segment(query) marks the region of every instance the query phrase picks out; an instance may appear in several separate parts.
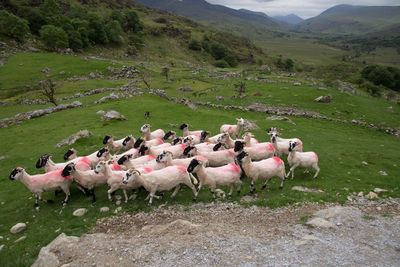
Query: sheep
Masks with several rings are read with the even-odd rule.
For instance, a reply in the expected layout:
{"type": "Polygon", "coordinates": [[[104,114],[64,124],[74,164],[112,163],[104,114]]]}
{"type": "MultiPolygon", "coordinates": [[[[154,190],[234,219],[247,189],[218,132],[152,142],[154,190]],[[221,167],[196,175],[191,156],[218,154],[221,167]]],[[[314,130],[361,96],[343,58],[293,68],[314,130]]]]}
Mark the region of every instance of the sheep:
{"type": "Polygon", "coordinates": [[[56,191],[61,189],[64,192],[66,196],[62,203],[64,205],[68,203],[70,195],[70,191],[69,189],[72,182],[71,176],[61,176],[61,170],[57,170],[45,173],[46,174],[30,175],[26,172],[24,168],[16,167],[12,171],[9,177],[10,180],[18,180],[22,182],[35,196],[35,207],[39,206],[39,200],[42,200],[42,193],[46,191],[56,191]]]}
{"type": "Polygon", "coordinates": [[[205,163],[206,166],[208,166],[208,159],[202,156],[198,156],[187,158],[177,159],[173,159],[173,156],[171,152],[165,151],[164,152],[157,156],[156,160],[157,162],[165,164],[165,166],[180,165],[184,165],[182,166],[188,167],[190,163],[193,159],[197,159],[200,160],[205,163]]]}
{"type": "Polygon", "coordinates": [[[276,155],[280,156],[285,154],[286,155],[290,154],[288,149],[289,147],[289,142],[295,142],[298,144],[297,148],[299,152],[303,152],[303,144],[301,140],[297,138],[286,139],[284,138],[279,137],[279,133],[275,127],[273,127],[267,130],[267,131],[270,136],[271,143],[272,143],[276,150],[276,155]]]}
{"type": "Polygon", "coordinates": [[[225,148],[234,148],[235,146],[235,142],[228,133],[223,133],[218,139],[218,144],[223,144],[225,148]]]}
{"type": "Polygon", "coordinates": [[[200,153],[205,152],[209,152],[220,150],[224,150],[225,148],[221,145],[219,145],[218,149],[216,148],[214,147],[219,144],[207,143],[199,143],[201,144],[194,145],[198,152],[200,153]],[[213,149],[215,148],[215,150],[213,149]]]}
{"type": "Polygon", "coordinates": [[[290,169],[286,176],[288,178],[291,172],[292,176],[291,177],[293,180],[294,176],[294,170],[298,167],[303,167],[307,168],[311,167],[316,170],[316,172],[313,178],[315,179],[318,175],[320,171],[319,164],[319,160],[318,155],[314,152],[303,152],[297,151],[298,147],[298,143],[296,142],[289,141],[289,149],[288,147],[289,154],[287,159],[290,167],[290,169]]]}
{"type": "Polygon", "coordinates": [[[74,163],[68,163],[65,167],[61,172],[62,177],[67,177],[72,176],[74,180],[78,185],[79,188],[84,190],[85,194],[92,197],[92,203],[96,202],[95,187],[102,185],[107,183],[107,179],[104,174],[98,173],[93,170],[81,171],[76,168],[74,163]]]}
{"type": "Polygon", "coordinates": [[[239,195],[242,183],[241,179],[242,173],[241,167],[235,164],[236,163],[231,163],[227,165],[219,167],[205,167],[205,163],[197,159],[193,159],[187,168],[187,171],[192,174],[195,173],[200,180],[198,188],[198,193],[203,186],[209,186],[213,195],[215,199],[216,189],[217,185],[225,185],[230,186],[230,191],[228,195],[231,196],[235,185],[239,195]]]}
{"type": "Polygon", "coordinates": [[[169,143],[165,143],[169,145],[170,146],[161,146],[153,147],[141,146],[140,151],[139,153],[142,155],[146,154],[157,155],[163,152],[164,151],[168,151],[172,153],[173,154],[173,158],[179,158],[183,155],[184,151],[187,146],[184,144],[170,145],[169,143]]]}
{"type": "Polygon", "coordinates": [[[163,140],[166,141],[170,140],[170,141],[174,140],[177,136],[176,132],[174,131],[169,131],[164,135],[163,140]]]}
{"type": "Polygon", "coordinates": [[[174,198],[178,192],[182,183],[192,189],[194,197],[195,199],[197,196],[197,191],[194,184],[197,184],[197,180],[187,172],[186,167],[179,165],[177,166],[170,166],[163,169],[154,171],[146,174],[139,171],[135,169],[130,169],[126,174],[123,180],[123,184],[129,184],[130,181],[136,181],[146,189],[150,193],[145,200],[149,199],[149,205],[151,205],[154,197],[158,199],[161,197],[156,195],[156,191],[167,191],[175,188],[174,192],[172,193],[171,198],[174,198]]]}
{"type": "Polygon", "coordinates": [[[242,141],[235,141],[235,146],[234,151],[238,154],[244,151],[249,154],[252,160],[257,161],[270,158],[274,156],[276,152],[275,148],[274,147],[270,142],[267,142],[259,143],[250,147],[244,147],[245,143],[242,141]]]}
{"type": "Polygon", "coordinates": [[[241,167],[246,176],[251,179],[251,193],[256,192],[255,183],[258,179],[265,180],[265,182],[261,189],[266,189],[269,180],[277,175],[281,180],[280,188],[283,189],[283,184],[285,177],[285,166],[283,161],[278,157],[274,157],[266,159],[259,161],[253,162],[249,154],[243,151],[237,157],[237,161],[241,167]]]}
{"type": "Polygon", "coordinates": [[[189,135],[185,137],[184,137],[182,142],[187,145],[193,145],[200,144],[200,137],[195,135],[189,135]]]}
{"type": "Polygon", "coordinates": [[[112,136],[108,135],[106,135],[103,140],[103,144],[108,146],[109,149],[113,151],[118,152],[122,150],[126,151],[132,147],[135,141],[133,137],[133,136],[130,135],[118,140],[114,140],[114,139],[112,136]]]}
{"type": "Polygon", "coordinates": [[[121,158],[126,155],[130,155],[130,158],[135,158],[139,157],[139,149],[133,148],[130,149],[120,154],[116,154],[112,156],[111,155],[111,160],[116,161],[117,161],[121,158]]]}
{"type": "Polygon", "coordinates": [[[127,154],[118,159],[117,163],[120,165],[124,165],[127,169],[136,167],[137,166],[142,166],[147,164],[153,161],[155,161],[156,157],[155,155],[147,155],[136,158],[133,158],[132,155],[128,154],[127,154]]]}
{"type": "Polygon", "coordinates": [[[225,124],[220,127],[220,133],[227,133],[233,137],[233,138],[237,138],[241,135],[240,134],[244,128],[245,124],[245,120],[242,118],[237,118],[237,124],[235,125],[225,124]]]}
{"type": "Polygon", "coordinates": [[[63,156],[64,160],[66,161],[70,161],[77,158],[78,157],[77,153],[78,154],[76,150],[73,148],[69,149],[63,156]]]}
{"type": "Polygon", "coordinates": [[[151,131],[151,125],[149,124],[144,124],[140,129],[141,134],[142,132],[142,138],[143,136],[145,140],[148,141],[152,139],[161,138],[161,139],[165,136],[165,132],[161,129],[158,129],[152,132],[151,131]]]}
{"type": "Polygon", "coordinates": [[[248,147],[258,144],[259,142],[251,132],[246,132],[242,137],[247,147],[248,147]]]}
{"type": "Polygon", "coordinates": [[[209,166],[213,167],[217,167],[225,165],[231,163],[233,163],[235,158],[235,152],[231,149],[218,151],[208,152],[199,152],[195,146],[189,146],[185,149],[184,154],[186,156],[194,156],[199,155],[207,158],[209,162],[209,166]]]}
{"type": "Polygon", "coordinates": [[[156,146],[164,144],[164,143],[163,139],[160,138],[152,139],[148,141],[147,141],[143,138],[141,137],[137,139],[133,146],[133,148],[140,148],[140,147],[142,144],[148,147],[156,146]]]}
{"type": "Polygon", "coordinates": [[[68,162],[56,163],[52,160],[52,156],[47,154],[45,154],[40,157],[36,163],[36,168],[40,168],[44,167],[45,173],[49,172],[62,169],[70,162],[75,161],[77,164],[77,168],[81,170],[90,170],[91,168],[91,163],[88,159],[87,157],[83,157],[77,158],[68,162]]]}
{"type": "Polygon", "coordinates": [[[200,140],[201,143],[206,142],[215,144],[218,143],[218,138],[222,136],[224,134],[222,133],[218,134],[214,136],[211,136],[210,138],[210,132],[204,131],[203,131],[201,135],[200,140]]]}
{"type": "Polygon", "coordinates": [[[185,137],[190,135],[194,135],[199,137],[200,138],[203,131],[201,130],[193,131],[189,131],[189,125],[185,123],[184,123],[180,126],[180,130],[184,131],[183,132],[183,136],[185,137]]]}

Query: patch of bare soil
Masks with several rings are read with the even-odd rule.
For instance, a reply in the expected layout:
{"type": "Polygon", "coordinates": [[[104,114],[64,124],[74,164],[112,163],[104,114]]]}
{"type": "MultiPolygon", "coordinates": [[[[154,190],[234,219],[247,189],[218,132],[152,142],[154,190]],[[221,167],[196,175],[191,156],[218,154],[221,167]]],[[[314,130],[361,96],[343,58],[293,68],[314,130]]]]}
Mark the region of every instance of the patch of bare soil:
{"type": "Polygon", "coordinates": [[[253,206],[247,208],[231,203],[197,204],[187,207],[176,206],[158,209],[149,213],[127,214],[100,220],[91,233],[78,238],[70,238],[62,235],[41,250],[36,266],[47,266],[39,263],[55,261],[52,266],[117,266],[252,266],[258,265],[269,266],[386,266],[400,266],[400,200],[392,200],[387,203],[378,202],[366,205],[339,206],[331,204],[323,205],[309,203],[296,207],[286,207],[275,209],[253,206]],[[311,227],[305,224],[310,219],[317,217],[328,222],[332,225],[328,228],[311,227]]]}

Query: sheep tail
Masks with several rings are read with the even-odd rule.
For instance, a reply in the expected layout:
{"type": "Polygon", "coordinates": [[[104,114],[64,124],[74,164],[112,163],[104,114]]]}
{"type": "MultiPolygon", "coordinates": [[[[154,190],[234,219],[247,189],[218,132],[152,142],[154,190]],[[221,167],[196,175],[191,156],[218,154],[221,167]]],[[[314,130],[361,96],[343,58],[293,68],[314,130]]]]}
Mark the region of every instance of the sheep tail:
{"type": "Polygon", "coordinates": [[[198,183],[198,179],[197,181],[196,177],[193,177],[195,176],[191,173],[189,173],[189,176],[191,181],[193,185],[197,185],[198,183]]]}

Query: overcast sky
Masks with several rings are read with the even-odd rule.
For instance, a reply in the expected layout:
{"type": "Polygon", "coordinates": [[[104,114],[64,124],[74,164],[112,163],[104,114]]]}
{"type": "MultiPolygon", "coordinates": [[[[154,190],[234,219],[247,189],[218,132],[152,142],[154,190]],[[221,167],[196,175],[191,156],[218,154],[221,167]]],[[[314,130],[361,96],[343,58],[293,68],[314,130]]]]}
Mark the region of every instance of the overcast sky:
{"type": "Polygon", "coordinates": [[[363,5],[377,6],[378,5],[383,6],[388,5],[392,6],[396,5],[400,5],[400,0],[346,0],[277,0],[205,0],[208,2],[227,6],[231,8],[238,9],[243,8],[255,11],[261,11],[271,16],[280,15],[285,15],[293,13],[303,18],[307,18],[315,16],[327,9],[333,6],[340,4],[363,5]]]}

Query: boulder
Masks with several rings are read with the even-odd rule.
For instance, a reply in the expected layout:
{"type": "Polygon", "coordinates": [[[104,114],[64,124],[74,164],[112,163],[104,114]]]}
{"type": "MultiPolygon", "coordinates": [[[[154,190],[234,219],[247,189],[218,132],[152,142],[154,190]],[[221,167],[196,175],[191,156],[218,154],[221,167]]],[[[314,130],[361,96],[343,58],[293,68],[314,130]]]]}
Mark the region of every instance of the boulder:
{"type": "Polygon", "coordinates": [[[323,193],[325,192],[319,189],[315,189],[299,186],[294,186],[293,185],[292,190],[297,191],[311,193],[323,193]]]}
{"type": "Polygon", "coordinates": [[[335,226],[335,224],[322,218],[316,217],[313,218],[309,220],[308,220],[306,224],[313,227],[318,228],[334,228],[335,226]]]}
{"type": "Polygon", "coordinates": [[[109,207],[101,207],[100,210],[100,212],[104,213],[105,212],[109,212],[110,208],[109,210],[109,207]]]}
{"type": "Polygon", "coordinates": [[[332,97],[329,95],[325,95],[327,96],[320,96],[313,100],[316,102],[323,103],[330,103],[332,101],[332,97]]]}
{"type": "Polygon", "coordinates": [[[25,223],[18,223],[16,224],[10,229],[10,233],[15,234],[19,233],[25,230],[27,226],[26,225],[25,223]]]}
{"type": "Polygon", "coordinates": [[[76,133],[62,140],[57,144],[56,145],[57,148],[67,145],[71,145],[75,143],[78,140],[84,138],[90,137],[92,134],[90,131],[86,130],[81,130],[76,133]]]}
{"type": "Polygon", "coordinates": [[[101,116],[103,120],[107,121],[112,120],[126,120],[126,118],[118,112],[114,110],[105,111],[101,110],[96,113],[96,114],[101,116]]]}
{"type": "Polygon", "coordinates": [[[372,192],[369,192],[366,196],[366,198],[371,200],[376,199],[378,199],[379,198],[377,193],[370,191],[372,192]]]}
{"type": "Polygon", "coordinates": [[[63,251],[66,247],[69,248],[76,246],[79,240],[79,237],[69,236],[65,235],[65,233],[59,234],[59,236],[46,246],[41,248],[40,252],[37,259],[31,267],[47,267],[60,266],[60,262],[58,258],[56,252],[63,251]]]}
{"type": "Polygon", "coordinates": [[[73,212],[73,216],[80,217],[86,214],[87,213],[87,209],[85,208],[80,208],[78,209],[73,212]]]}

